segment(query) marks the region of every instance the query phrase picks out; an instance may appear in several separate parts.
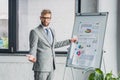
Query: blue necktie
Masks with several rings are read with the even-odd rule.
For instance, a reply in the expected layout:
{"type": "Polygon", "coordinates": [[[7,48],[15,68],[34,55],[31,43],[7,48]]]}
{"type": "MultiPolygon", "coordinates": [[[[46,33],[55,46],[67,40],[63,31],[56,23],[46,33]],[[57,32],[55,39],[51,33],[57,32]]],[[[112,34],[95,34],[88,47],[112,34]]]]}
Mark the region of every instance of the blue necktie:
{"type": "Polygon", "coordinates": [[[47,36],[50,43],[52,44],[52,35],[49,28],[44,29],[46,30],[47,36]]]}

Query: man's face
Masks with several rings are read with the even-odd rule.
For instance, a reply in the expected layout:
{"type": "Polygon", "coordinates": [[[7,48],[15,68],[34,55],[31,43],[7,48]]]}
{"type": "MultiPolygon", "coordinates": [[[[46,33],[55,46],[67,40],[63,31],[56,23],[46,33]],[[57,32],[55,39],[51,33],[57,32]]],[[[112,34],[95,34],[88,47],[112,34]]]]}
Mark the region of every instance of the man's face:
{"type": "Polygon", "coordinates": [[[51,14],[44,14],[46,15],[42,15],[40,16],[41,24],[46,27],[50,24],[51,18],[51,14]]]}

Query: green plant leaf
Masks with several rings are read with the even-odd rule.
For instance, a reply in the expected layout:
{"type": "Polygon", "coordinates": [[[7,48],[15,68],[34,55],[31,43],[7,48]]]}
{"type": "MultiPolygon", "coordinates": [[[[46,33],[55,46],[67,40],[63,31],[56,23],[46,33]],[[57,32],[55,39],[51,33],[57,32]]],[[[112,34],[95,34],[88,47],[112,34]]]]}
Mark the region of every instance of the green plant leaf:
{"type": "Polygon", "coordinates": [[[104,73],[100,70],[102,69],[96,68],[95,71],[97,74],[102,74],[104,73]]]}
{"type": "Polygon", "coordinates": [[[112,72],[108,73],[107,73],[105,77],[105,80],[112,80],[112,72]]]}
{"type": "Polygon", "coordinates": [[[120,80],[120,76],[119,74],[117,78],[115,77],[113,77],[112,70],[110,73],[104,74],[103,73],[101,69],[97,68],[93,71],[95,72],[92,72],[89,76],[88,80],[120,80]],[[105,77],[104,78],[104,76],[105,76],[105,77]]]}
{"type": "Polygon", "coordinates": [[[98,68],[95,69],[95,74],[96,78],[95,76],[96,80],[104,80],[104,75],[102,71],[98,68]]]}
{"type": "Polygon", "coordinates": [[[95,80],[94,77],[95,77],[95,73],[94,72],[90,74],[88,79],[91,80],[95,80]]]}
{"type": "Polygon", "coordinates": [[[89,75],[89,80],[104,80],[104,76],[102,71],[98,68],[96,68],[94,72],[89,75]]]}
{"type": "Polygon", "coordinates": [[[118,80],[116,78],[112,78],[112,80],[118,80]]]}

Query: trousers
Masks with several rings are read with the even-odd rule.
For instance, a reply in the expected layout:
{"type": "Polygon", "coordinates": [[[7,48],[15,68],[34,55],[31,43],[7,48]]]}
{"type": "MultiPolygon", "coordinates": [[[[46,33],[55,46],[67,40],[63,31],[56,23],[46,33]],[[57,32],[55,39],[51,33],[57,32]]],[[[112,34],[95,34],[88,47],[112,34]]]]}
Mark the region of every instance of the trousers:
{"type": "Polygon", "coordinates": [[[36,71],[34,71],[34,80],[53,80],[54,76],[54,70],[53,70],[49,72],[36,71]]]}

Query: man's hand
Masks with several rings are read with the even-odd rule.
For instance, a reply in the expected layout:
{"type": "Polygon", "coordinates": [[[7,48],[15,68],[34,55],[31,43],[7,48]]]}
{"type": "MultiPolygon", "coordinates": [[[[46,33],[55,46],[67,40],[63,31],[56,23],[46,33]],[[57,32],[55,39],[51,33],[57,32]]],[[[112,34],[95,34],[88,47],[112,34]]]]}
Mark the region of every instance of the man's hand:
{"type": "Polygon", "coordinates": [[[32,55],[27,55],[29,61],[35,63],[36,62],[36,58],[32,55]]]}
{"type": "Polygon", "coordinates": [[[77,36],[76,38],[71,38],[70,41],[75,43],[75,42],[79,41],[78,40],[77,36]]]}

